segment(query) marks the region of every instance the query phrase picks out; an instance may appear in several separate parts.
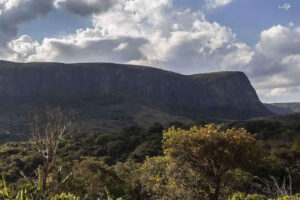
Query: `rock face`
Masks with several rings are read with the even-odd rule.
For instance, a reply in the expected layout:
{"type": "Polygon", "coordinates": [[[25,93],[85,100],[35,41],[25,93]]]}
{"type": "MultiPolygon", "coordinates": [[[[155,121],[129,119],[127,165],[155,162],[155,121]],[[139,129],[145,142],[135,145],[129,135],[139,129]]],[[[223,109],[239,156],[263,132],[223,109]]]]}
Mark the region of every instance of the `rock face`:
{"type": "Polygon", "coordinates": [[[42,63],[26,63],[26,64],[7,62],[2,61],[0,64],[0,102],[2,106],[8,104],[14,104],[18,105],[26,103],[39,102],[51,103],[51,102],[75,105],[77,101],[86,104],[92,100],[94,101],[106,99],[108,104],[114,102],[118,105],[118,101],[132,102],[134,104],[146,105],[170,113],[191,118],[208,117],[224,119],[244,119],[254,117],[269,115],[271,114],[259,100],[256,93],[245,74],[241,72],[224,72],[193,75],[187,76],[154,68],[138,66],[125,65],[102,63],[80,64],[42,63]]]}

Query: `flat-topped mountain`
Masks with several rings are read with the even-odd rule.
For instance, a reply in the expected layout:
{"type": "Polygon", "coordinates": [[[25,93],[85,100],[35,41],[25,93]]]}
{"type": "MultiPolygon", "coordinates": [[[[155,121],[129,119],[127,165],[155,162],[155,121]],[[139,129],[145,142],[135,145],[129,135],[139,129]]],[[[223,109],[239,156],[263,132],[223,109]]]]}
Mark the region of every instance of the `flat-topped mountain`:
{"type": "Polygon", "coordinates": [[[143,124],[149,121],[161,121],[198,119],[202,118],[211,119],[223,119],[228,120],[252,118],[271,114],[260,101],[256,93],[245,74],[241,72],[225,72],[191,75],[184,75],[149,67],[104,63],[89,63],[73,64],[51,63],[17,63],[0,61],[0,120],[9,117],[14,118],[22,116],[31,109],[44,104],[68,106],[78,110],[82,116],[82,122],[89,122],[98,123],[97,120],[112,120],[119,125],[124,123],[143,124]]]}

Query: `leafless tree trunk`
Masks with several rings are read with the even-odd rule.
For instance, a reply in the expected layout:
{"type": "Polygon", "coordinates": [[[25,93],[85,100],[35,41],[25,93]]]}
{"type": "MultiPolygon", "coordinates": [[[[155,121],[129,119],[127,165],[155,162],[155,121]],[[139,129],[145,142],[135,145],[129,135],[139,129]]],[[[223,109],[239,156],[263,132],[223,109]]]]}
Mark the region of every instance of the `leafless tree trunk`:
{"type": "Polygon", "coordinates": [[[64,111],[60,108],[51,108],[48,106],[41,111],[37,113],[32,114],[29,121],[32,138],[32,143],[41,156],[43,160],[43,165],[39,167],[40,174],[39,174],[42,186],[42,198],[46,199],[47,190],[49,186],[47,182],[56,165],[56,160],[60,142],[64,139],[65,136],[73,132],[72,127],[72,121],[74,117],[74,111],[64,111]]]}

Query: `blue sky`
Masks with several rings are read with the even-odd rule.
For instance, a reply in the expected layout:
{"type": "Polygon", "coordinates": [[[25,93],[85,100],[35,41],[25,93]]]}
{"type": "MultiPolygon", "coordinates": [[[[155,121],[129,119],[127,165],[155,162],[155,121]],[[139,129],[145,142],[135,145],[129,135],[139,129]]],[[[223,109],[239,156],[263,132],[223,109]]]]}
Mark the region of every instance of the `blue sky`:
{"type": "Polygon", "coordinates": [[[288,1],[270,0],[240,0],[242,1],[237,1],[221,9],[212,12],[207,14],[207,17],[209,20],[216,21],[226,26],[229,26],[237,35],[237,39],[251,45],[255,44],[259,39],[259,35],[261,31],[267,28],[280,24],[287,25],[291,22],[295,22],[295,25],[299,25],[300,13],[300,1],[296,0],[292,1],[289,1],[292,6],[288,11],[278,9],[279,5],[282,5],[288,1]]]}
{"type": "Polygon", "coordinates": [[[143,0],[18,0],[3,0],[0,4],[0,59],[22,62],[42,61],[75,62],[114,62],[147,65],[186,74],[220,71],[242,71],[246,73],[261,98],[265,102],[287,102],[300,101],[300,0],[159,0],[153,1],[143,0]]]}

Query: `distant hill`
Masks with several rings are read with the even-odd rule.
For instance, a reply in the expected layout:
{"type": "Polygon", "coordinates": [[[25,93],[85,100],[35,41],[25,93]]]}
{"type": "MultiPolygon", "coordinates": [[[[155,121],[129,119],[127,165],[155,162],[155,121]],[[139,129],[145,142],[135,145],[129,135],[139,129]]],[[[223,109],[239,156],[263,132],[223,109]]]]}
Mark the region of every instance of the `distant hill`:
{"type": "MultiPolygon", "coordinates": [[[[228,128],[236,127],[239,128],[243,128],[247,129],[250,133],[257,134],[257,138],[266,140],[271,139],[274,143],[274,139],[282,142],[287,141],[292,141],[297,138],[299,138],[300,126],[300,113],[295,113],[291,114],[281,115],[277,115],[248,119],[250,120],[236,121],[227,123],[228,128]]],[[[284,143],[279,143],[282,144],[284,143]]]]}
{"type": "Polygon", "coordinates": [[[272,104],[275,106],[291,110],[293,112],[295,112],[300,113],[300,102],[295,102],[293,103],[278,103],[272,104]]]}
{"type": "Polygon", "coordinates": [[[153,122],[167,123],[171,121],[184,121],[201,119],[218,120],[227,120],[246,119],[254,117],[264,116],[272,114],[260,101],[247,76],[241,72],[224,72],[192,75],[187,76],[150,67],[104,63],[87,63],[73,64],[51,63],[17,63],[0,61],[0,134],[10,134],[21,131],[28,112],[47,104],[55,106],[70,107],[78,111],[80,119],[78,126],[81,130],[90,131],[112,130],[135,124],[145,126],[153,122]]]}
{"type": "Polygon", "coordinates": [[[277,115],[263,117],[253,118],[247,121],[255,121],[259,120],[275,122],[280,122],[285,124],[294,123],[300,123],[300,113],[291,113],[293,114],[277,115]]]}
{"type": "Polygon", "coordinates": [[[296,103],[281,103],[265,104],[265,105],[269,110],[276,114],[282,115],[286,114],[295,113],[300,113],[300,103],[298,102],[294,102],[296,103]]]}

